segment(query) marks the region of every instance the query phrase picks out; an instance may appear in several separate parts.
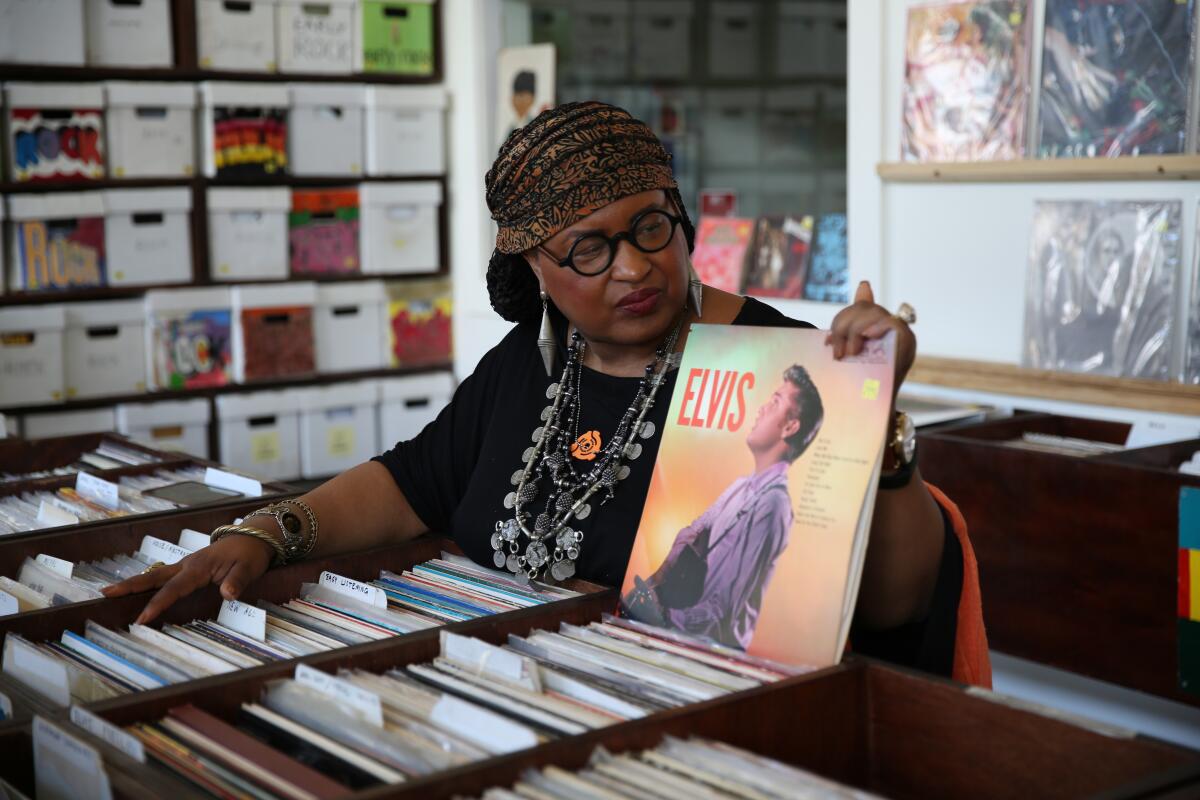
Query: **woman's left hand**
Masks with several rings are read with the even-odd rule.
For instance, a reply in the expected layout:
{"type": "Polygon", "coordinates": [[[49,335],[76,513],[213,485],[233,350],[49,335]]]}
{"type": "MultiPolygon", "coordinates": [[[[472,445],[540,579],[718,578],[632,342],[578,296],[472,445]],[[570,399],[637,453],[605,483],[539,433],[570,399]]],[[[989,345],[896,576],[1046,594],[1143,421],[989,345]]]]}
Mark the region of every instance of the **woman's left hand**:
{"type": "Polygon", "coordinates": [[[896,331],[895,374],[893,389],[893,397],[897,393],[914,361],[916,350],[916,338],[909,325],[876,303],[869,282],[863,280],[857,288],[853,303],[839,312],[833,320],[826,343],[832,345],[835,360],[847,355],[859,355],[866,341],[881,338],[891,331],[896,331]]]}

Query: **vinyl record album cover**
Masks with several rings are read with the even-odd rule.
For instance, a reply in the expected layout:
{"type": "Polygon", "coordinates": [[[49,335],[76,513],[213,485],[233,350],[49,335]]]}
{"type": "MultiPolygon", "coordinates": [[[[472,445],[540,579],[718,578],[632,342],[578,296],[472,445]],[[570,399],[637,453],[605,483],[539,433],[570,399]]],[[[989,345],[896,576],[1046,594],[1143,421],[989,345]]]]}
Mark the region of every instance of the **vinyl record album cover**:
{"type": "Polygon", "coordinates": [[[692,264],[703,283],[718,289],[733,293],[740,292],[747,250],[753,235],[755,221],[747,218],[702,216],[697,227],[696,244],[691,256],[692,264]]]}
{"type": "Polygon", "coordinates": [[[976,0],[911,8],[908,17],[901,148],[901,158],[906,161],[961,161],[1013,159],[1023,157],[1029,86],[1029,17],[1027,0],[976,0]]]}
{"type": "Polygon", "coordinates": [[[1185,151],[1192,70],[1191,48],[1194,31],[1196,0],[1111,0],[1107,1],[1046,0],[1040,111],[1040,156],[1050,158],[1180,153],[1185,151]]]}
{"type": "Polygon", "coordinates": [[[813,231],[813,217],[796,215],[760,217],[756,222],[754,237],[747,259],[744,290],[747,295],[797,299],[802,297],[809,265],[809,255],[813,231]]]}
{"type": "Polygon", "coordinates": [[[810,265],[804,291],[804,299],[845,304],[849,302],[849,278],[847,254],[847,216],[843,213],[824,214],[818,219],[810,265]]]}
{"type": "Polygon", "coordinates": [[[1036,203],[1027,280],[1024,365],[1037,368],[1165,380],[1170,377],[1175,299],[1181,265],[1180,240],[1181,203],[1177,201],[1043,201],[1036,203]]]}
{"type": "Polygon", "coordinates": [[[841,656],[856,598],[892,394],[894,338],[869,342],[861,355],[835,362],[824,331],[696,325],[689,335],[650,487],[621,592],[622,615],[775,661],[817,667],[835,664],[841,656]]]}

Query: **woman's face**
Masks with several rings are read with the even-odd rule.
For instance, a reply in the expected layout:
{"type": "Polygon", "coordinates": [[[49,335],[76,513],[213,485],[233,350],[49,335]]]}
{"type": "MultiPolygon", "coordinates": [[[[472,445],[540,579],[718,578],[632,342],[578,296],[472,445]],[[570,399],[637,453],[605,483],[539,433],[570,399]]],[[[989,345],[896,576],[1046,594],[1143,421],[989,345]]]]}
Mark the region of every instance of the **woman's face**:
{"type": "Polygon", "coordinates": [[[668,246],[656,253],[644,253],[625,240],[620,241],[611,267],[600,275],[584,276],[567,267],[559,267],[556,260],[565,258],[573,243],[582,236],[598,232],[610,237],[629,230],[634,218],[648,210],[660,210],[675,215],[679,213],[664,190],[651,190],[623,198],[600,209],[545,242],[542,249],[534,248],[525,254],[541,284],[557,307],[589,341],[616,344],[644,344],[662,339],[683,308],[686,300],[688,257],[686,237],[678,225],[668,246]]]}

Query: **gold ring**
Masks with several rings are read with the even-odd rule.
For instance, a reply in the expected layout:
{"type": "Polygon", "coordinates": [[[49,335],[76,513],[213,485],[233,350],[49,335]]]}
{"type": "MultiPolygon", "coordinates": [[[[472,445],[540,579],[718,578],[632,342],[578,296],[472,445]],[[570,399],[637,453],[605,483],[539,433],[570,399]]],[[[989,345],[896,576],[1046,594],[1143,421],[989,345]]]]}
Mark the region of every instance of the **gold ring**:
{"type": "Polygon", "coordinates": [[[915,310],[909,303],[905,302],[900,304],[893,316],[909,325],[915,324],[917,320],[917,315],[915,310]]]}
{"type": "Polygon", "coordinates": [[[161,567],[165,566],[165,563],[161,561],[157,561],[144,569],[141,574],[147,574],[161,567]]]}

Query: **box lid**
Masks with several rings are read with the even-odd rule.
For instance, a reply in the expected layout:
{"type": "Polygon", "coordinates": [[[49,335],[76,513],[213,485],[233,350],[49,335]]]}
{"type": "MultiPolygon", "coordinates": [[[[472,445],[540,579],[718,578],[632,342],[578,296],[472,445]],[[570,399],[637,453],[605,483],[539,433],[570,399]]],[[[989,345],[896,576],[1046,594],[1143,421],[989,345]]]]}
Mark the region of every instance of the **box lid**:
{"type": "Polygon", "coordinates": [[[261,106],[286,108],[289,104],[288,85],[279,83],[205,81],[199,84],[202,101],[205,105],[254,107],[261,106]]]}
{"type": "Polygon", "coordinates": [[[710,16],[721,20],[732,19],[741,19],[756,16],[759,10],[757,3],[744,0],[713,0],[710,6],[710,16]]]}
{"type": "Polygon", "coordinates": [[[134,428],[145,428],[169,425],[210,422],[211,414],[209,402],[202,398],[182,400],[172,400],[150,403],[124,403],[116,406],[116,421],[119,432],[128,433],[134,428]]]}
{"type": "Polygon", "coordinates": [[[191,211],[191,192],[188,188],[178,188],[142,189],[124,189],[104,190],[103,195],[106,213],[163,211],[168,212],[191,211]]]}
{"type": "Polygon", "coordinates": [[[705,103],[709,108],[722,109],[755,110],[762,103],[762,91],[754,89],[712,89],[705,91],[704,96],[705,103]]]}
{"type": "Polygon", "coordinates": [[[73,302],[64,306],[66,325],[70,327],[84,327],[98,325],[108,325],[135,322],[141,324],[144,320],[144,306],[142,300],[133,300],[73,302]]]}
{"type": "Polygon", "coordinates": [[[300,410],[303,391],[294,389],[289,391],[263,391],[257,392],[219,395],[216,399],[217,417],[222,420],[243,419],[251,417],[284,414],[295,414],[300,410]]]}
{"type": "Polygon", "coordinates": [[[380,402],[402,402],[409,399],[428,397],[449,397],[454,391],[454,381],[451,372],[438,372],[430,374],[381,379],[377,381],[380,402]]]}
{"type": "Polygon", "coordinates": [[[764,104],[767,109],[779,111],[806,110],[811,110],[815,109],[817,98],[817,90],[810,88],[786,88],[766,90],[764,104]]]}
{"type": "Polygon", "coordinates": [[[194,108],[197,104],[197,92],[196,85],[191,83],[161,82],[108,81],[103,84],[108,107],[122,106],[133,107],[141,106],[194,108]]]}
{"type": "Polygon", "coordinates": [[[226,287],[197,287],[190,288],[151,290],[145,294],[145,307],[148,312],[162,310],[178,310],[229,309],[231,305],[230,289],[226,287]]]}
{"type": "Polygon", "coordinates": [[[232,211],[273,211],[286,212],[290,207],[290,195],[287,187],[272,187],[270,188],[210,188],[207,193],[207,205],[209,210],[232,211]]]}
{"type": "Polygon", "coordinates": [[[94,409],[28,414],[22,418],[27,438],[37,438],[95,432],[107,432],[115,430],[115,417],[114,410],[112,406],[94,409]]]}
{"type": "Polygon", "coordinates": [[[317,294],[316,282],[288,282],[286,283],[242,285],[232,288],[232,301],[234,309],[304,306],[315,306],[317,294]]]}
{"type": "Polygon", "coordinates": [[[380,280],[320,283],[317,288],[317,305],[332,306],[371,303],[384,303],[387,298],[383,282],[380,280]]]}
{"type": "Polygon", "coordinates": [[[361,107],[366,105],[367,92],[365,86],[355,85],[293,83],[288,86],[292,105],[318,106],[361,107]]]}
{"type": "Polygon", "coordinates": [[[677,25],[681,24],[686,25],[693,12],[693,3],[689,0],[640,0],[634,7],[634,17],[641,19],[652,17],[667,17],[677,25]]]}
{"type": "Polygon", "coordinates": [[[64,306],[59,304],[49,305],[8,308],[0,309],[0,331],[14,332],[37,331],[61,331],[65,326],[65,313],[64,306]]]}
{"type": "Polygon", "coordinates": [[[5,84],[5,94],[9,108],[53,108],[102,109],[104,105],[103,85],[99,83],[44,83],[10,82],[5,84]]]}
{"type": "Polygon", "coordinates": [[[816,2],[809,0],[783,0],[779,8],[781,16],[787,18],[846,18],[847,12],[844,3],[816,2]]]}
{"type": "Polygon", "coordinates": [[[302,391],[301,411],[321,411],[327,409],[351,406],[373,406],[378,400],[378,389],[375,381],[368,380],[313,387],[302,391]]]}
{"type": "Polygon", "coordinates": [[[421,204],[434,205],[442,203],[442,188],[440,182],[430,181],[417,181],[398,183],[363,183],[360,189],[360,202],[362,206],[410,204],[421,204]]]}
{"type": "Polygon", "coordinates": [[[70,192],[14,195],[9,196],[9,215],[12,220],[30,220],[103,216],[105,209],[103,193],[99,191],[87,191],[85,192],[70,192]]]}
{"type": "Polygon", "coordinates": [[[440,87],[399,87],[371,86],[367,89],[367,102],[375,107],[394,108],[442,109],[448,105],[448,96],[445,90],[440,87]]]}

